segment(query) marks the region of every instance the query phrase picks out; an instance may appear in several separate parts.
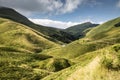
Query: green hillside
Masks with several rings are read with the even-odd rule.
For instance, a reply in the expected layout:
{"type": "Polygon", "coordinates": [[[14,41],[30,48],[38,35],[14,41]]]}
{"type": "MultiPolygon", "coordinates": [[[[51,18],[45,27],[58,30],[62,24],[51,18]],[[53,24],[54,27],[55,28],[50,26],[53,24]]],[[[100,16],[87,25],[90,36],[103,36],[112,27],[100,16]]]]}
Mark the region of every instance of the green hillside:
{"type": "Polygon", "coordinates": [[[1,50],[3,51],[0,51],[0,80],[40,80],[40,79],[45,77],[56,72],[62,70],[60,69],[64,69],[72,65],[74,64],[70,61],[66,59],[62,58],[55,58],[51,56],[39,54],[34,54],[30,53],[22,52],[9,51],[9,52],[5,50],[1,50]]]}
{"type": "Polygon", "coordinates": [[[50,41],[42,36],[44,36],[44,35],[26,26],[12,21],[7,19],[0,18],[0,39],[1,51],[3,48],[3,51],[5,47],[8,47],[8,50],[10,46],[11,50],[13,48],[17,48],[21,50],[24,50],[32,52],[37,52],[37,53],[42,51],[43,49],[47,49],[52,48],[58,45],[59,44],[53,43],[55,42],[50,41]]]}
{"type": "Polygon", "coordinates": [[[91,29],[91,31],[87,33],[87,35],[83,38],[73,42],[67,45],[54,49],[44,51],[43,53],[46,54],[58,57],[63,57],[69,59],[75,63],[76,64],[64,70],[58,72],[54,74],[52,74],[42,79],[43,80],[118,80],[120,79],[119,75],[120,71],[120,38],[119,34],[120,30],[120,18],[116,18],[98,26],[95,28],[91,29]]]}
{"type": "Polygon", "coordinates": [[[88,38],[94,40],[102,39],[113,38],[119,37],[119,33],[120,27],[119,22],[120,24],[120,17],[117,18],[112,20],[111,20],[105,23],[100,25],[97,27],[93,29],[89,32],[87,33],[86,38],[88,38]],[[118,25],[117,26],[117,24],[118,24],[118,25]]]}
{"type": "Polygon", "coordinates": [[[80,38],[84,36],[85,34],[85,32],[83,32],[87,29],[92,28],[97,26],[99,24],[93,24],[90,22],[85,22],[87,23],[83,23],[78,25],[72,26],[64,30],[67,32],[73,35],[77,38],[79,39],[80,38]]]}
{"type": "Polygon", "coordinates": [[[61,46],[45,38],[46,36],[41,33],[36,31],[29,27],[19,23],[17,23],[13,21],[7,19],[1,18],[0,19],[0,80],[34,80],[38,80],[46,76],[54,73],[55,72],[59,71],[68,67],[69,67],[75,63],[63,58],[59,58],[47,55],[41,54],[39,54],[41,51],[52,48],[61,46]]]}
{"type": "Polygon", "coordinates": [[[5,18],[10,19],[16,22],[21,23],[30,27],[44,34],[45,35],[46,35],[52,38],[49,40],[53,39],[52,40],[57,42],[60,41],[64,43],[68,43],[76,39],[74,36],[60,29],[49,27],[44,26],[35,24],[30,21],[24,16],[19,13],[13,9],[4,7],[0,7],[0,17],[1,17],[5,18]]]}

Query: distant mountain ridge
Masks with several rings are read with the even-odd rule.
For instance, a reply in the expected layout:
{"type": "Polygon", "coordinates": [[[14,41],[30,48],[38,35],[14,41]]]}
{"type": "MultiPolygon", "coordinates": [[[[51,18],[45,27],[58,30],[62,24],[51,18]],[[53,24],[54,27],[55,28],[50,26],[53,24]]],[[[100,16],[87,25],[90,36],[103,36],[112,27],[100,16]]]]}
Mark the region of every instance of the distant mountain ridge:
{"type": "Polygon", "coordinates": [[[61,29],[50,27],[48,27],[36,24],[32,22],[27,18],[19,13],[13,9],[5,7],[0,7],[0,17],[1,17],[13,20],[13,21],[21,23],[30,27],[44,34],[45,35],[50,36],[48,37],[52,37],[49,39],[57,42],[60,41],[61,44],[61,42],[65,43],[69,43],[73,41],[83,37],[85,34],[86,33],[85,30],[88,31],[92,28],[97,26],[99,24],[93,24],[89,22],[83,23],[84,24],[80,24],[73,26],[72,26],[66,29],[61,29]]]}
{"type": "Polygon", "coordinates": [[[77,38],[79,39],[80,38],[84,36],[86,32],[84,31],[87,30],[89,29],[89,31],[91,27],[92,28],[98,26],[100,24],[94,24],[90,22],[86,22],[84,23],[72,26],[64,30],[67,32],[73,35],[77,38]]]}
{"type": "Polygon", "coordinates": [[[66,43],[68,43],[74,40],[76,40],[76,38],[72,35],[60,29],[49,27],[44,26],[35,24],[29,20],[24,16],[19,13],[13,9],[4,7],[0,7],[0,17],[1,17],[13,20],[13,21],[21,23],[30,27],[44,34],[45,35],[46,35],[52,38],[52,40],[56,41],[54,40],[56,40],[66,43]]]}

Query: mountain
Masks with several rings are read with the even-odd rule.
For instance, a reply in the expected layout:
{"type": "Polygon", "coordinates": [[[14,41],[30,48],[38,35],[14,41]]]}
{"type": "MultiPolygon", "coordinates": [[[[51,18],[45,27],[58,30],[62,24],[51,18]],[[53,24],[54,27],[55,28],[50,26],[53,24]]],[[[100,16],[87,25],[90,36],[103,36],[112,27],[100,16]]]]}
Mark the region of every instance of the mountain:
{"type": "Polygon", "coordinates": [[[35,24],[27,19],[27,18],[19,13],[13,9],[4,7],[0,7],[0,17],[1,17],[13,20],[13,21],[21,23],[30,27],[31,28],[32,28],[44,34],[45,35],[49,36],[49,38],[50,36],[52,40],[58,42],[59,41],[64,43],[68,43],[76,39],[74,36],[68,33],[67,33],[64,31],[60,29],[49,27],[44,26],[35,24]]]}
{"type": "Polygon", "coordinates": [[[98,26],[100,24],[93,24],[90,22],[85,22],[87,23],[83,23],[78,25],[72,26],[64,30],[67,32],[73,35],[77,38],[79,39],[80,38],[84,36],[86,32],[87,31],[88,31],[92,28],[98,26]],[[85,32],[85,30],[86,30],[86,31],[85,32]]]}
{"type": "Polygon", "coordinates": [[[52,74],[42,79],[43,80],[79,80],[110,80],[108,79],[115,80],[113,79],[118,80],[120,79],[119,75],[120,71],[120,32],[120,27],[119,22],[120,24],[120,19],[118,16],[118,18],[108,21],[103,24],[99,25],[96,27],[90,30],[84,38],[74,41],[71,43],[67,45],[54,49],[55,50],[51,49],[50,51],[46,51],[42,53],[44,54],[51,55],[57,57],[63,57],[67,59],[69,59],[75,63],[76,64],[68,68],[58,72],[54,74],[52,74]]]}

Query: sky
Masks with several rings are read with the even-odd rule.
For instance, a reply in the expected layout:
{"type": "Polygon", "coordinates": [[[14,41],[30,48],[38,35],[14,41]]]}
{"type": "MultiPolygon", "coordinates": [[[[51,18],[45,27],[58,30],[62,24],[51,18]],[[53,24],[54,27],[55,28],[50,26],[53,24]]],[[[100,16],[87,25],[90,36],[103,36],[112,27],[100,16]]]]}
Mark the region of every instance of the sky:
{"type": "Polygon", "coordinates": [[[86,22],[90,22],[100,24],[112,19],[113,19],[120,16],[120,0],[0,0],[0,6],[9,7],[14,9],[22,14],[28,18],[35,23],[46,26],[54,27],[59,28],[67,28],[74,25],[80,24],[86,22]]]}

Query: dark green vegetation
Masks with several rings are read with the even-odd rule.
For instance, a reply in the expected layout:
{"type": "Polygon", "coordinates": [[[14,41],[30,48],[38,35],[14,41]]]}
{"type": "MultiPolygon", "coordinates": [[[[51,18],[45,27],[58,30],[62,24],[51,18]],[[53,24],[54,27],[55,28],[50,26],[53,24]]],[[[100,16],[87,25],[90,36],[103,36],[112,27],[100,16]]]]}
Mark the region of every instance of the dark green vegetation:
{"type": "Polygon", "coordinates": [[[96,27],[89,25],[97,25],[95,24],[88,23],[80,24],[83,26],[81,27],[73,27],[69,29],[72,33],[72,35],[74,34],[78,35],[79,31],[76,34],[74,31],[79,28],[81,33],[80,34],[81,34],[85,33],[83,38],[81,38],[68,44],[61,43],[65,42],[63,41],[57,38],[56,38],[58,34],[59,35],[65,40],[69,42],[73,40],[67,40],[65,39],[69,39],[62,35],[64,35],[68,36],[67,34],[62,31],[61,33],[57,33],[57,35],[56,34],[56,30],[61,31],[60,29],[50,28],[41,26],[34,24],[32,23],[25,17],[21,19],[20,18],[24,16],[20,15],[20,13],[18,17],[15,17],[19,14],[9,8],[5,9],[5,13],[4,12],[4,7],[3,9],[3,13],[1,9],[0,12],[0,16],[1,16],[5,18],[0,18],[0,80],[120,80],[120,75],[119,77],[120,71],[120,18],[117,18],[109,21],[96,27]],[[52,32],[49,36],[48,34],[50,29],[53,33],[52,32]],[[63,45],[58,44],[59,42],[60,43],[65,44],[63,45]],[[6,13],[6,12],[10,12],[10,14],[6,13]],[[88,25],[87,29],[85,27],[88,25]],[[39,26],[40,30],[38,28],[38,26],[39,26]],[[39,31],[41,30],[43,31],[44,32],[39,31]],[[5,15],[2,14],[4,13],[5,15]],[[14,14],[15,16],[12,15],[14,14]]]}
{"type": "Polygon", "coordinates": [[[77,38],[79,39],[80,38],[84,36],[85,36],[86,32],[87,31],[91,30],[89,29],[97,26],[99,25],[97,24],[92,24],[91,22],[88,22],[81,24],[70,27],[64,30],[67,32],[73,35],[77,38]],[[88,30],[86,30],[86,29],[87,29],[88,30]]]}

